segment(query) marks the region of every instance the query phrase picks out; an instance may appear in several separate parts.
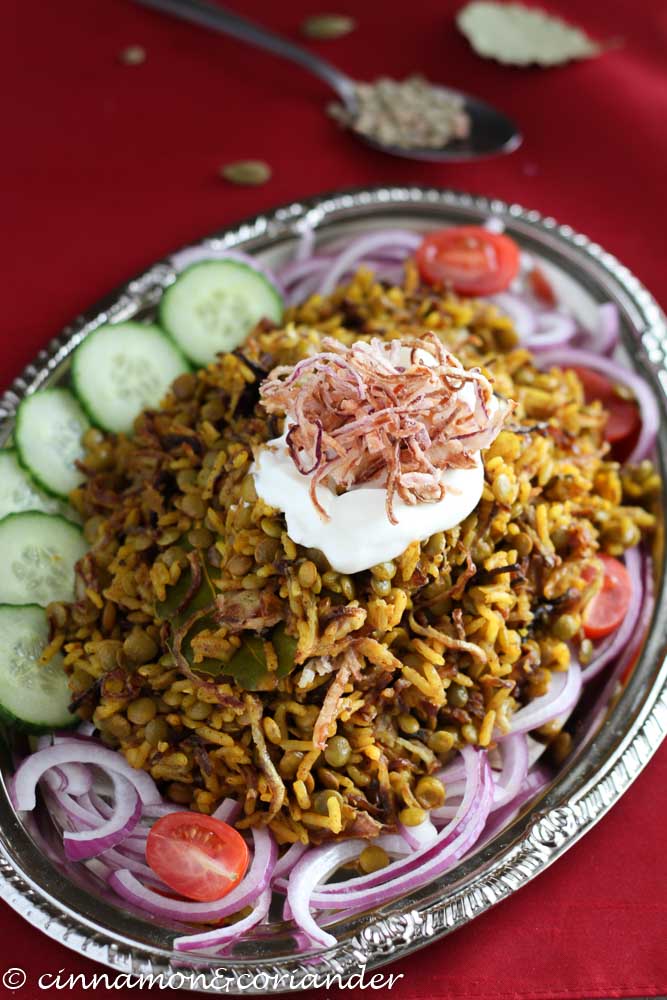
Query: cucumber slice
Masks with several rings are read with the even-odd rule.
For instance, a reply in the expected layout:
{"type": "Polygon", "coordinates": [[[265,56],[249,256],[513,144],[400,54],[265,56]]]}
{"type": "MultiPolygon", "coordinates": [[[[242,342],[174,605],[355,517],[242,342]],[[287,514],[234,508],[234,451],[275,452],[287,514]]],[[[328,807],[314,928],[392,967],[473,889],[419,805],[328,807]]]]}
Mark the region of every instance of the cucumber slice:
{"type": "Polygon", "coordinates": [[[44,610],[36,605],[16,606],[0,605],[0,712],[11,720],[33,730],[49,729],[72,725],[78,720],[68,710],[72,696],[68,686],[61,653],[56,653],[48,664],[40,664],[39,659],[48,642],[48,623],[44,610]]]}
{"type": "Polygon", "coordinates": [[[72,365],[72,379],[76,393],[95,424],[109,431],[130,433],[135,419],[143,409],[157,407],[176,376],[190,370],[186,359],[159,327],[133,322],[101,326],[86,338],[75,352],[72,365]]]}
{"type": "Polygon", "coordinates": [[[40,489],[19,462],[16,453],[12,448],[0,452],[0,519],[11,513],[15,513],[27,510],[40,511],[47,513],[59,513],[61,504],[57,499],[47,494],[40,489]]]}
{"type": "Polygon", "coordinates": [[[20,462],[32,475],[38,484],[51,493],[64,497],[85,478],[75,465],[75,460],[83,458],[84,450],[80,440],[90,424],[80,405],[70,391],[64,388],[54,388],[37,392],[27,397],[20,403],[17,414],[15,433],[16,448],[20,462]]]}
{"type": "Polygon", "coordinates": [[[265,317],[277,323],[281,321],[283,310],[282,298],[274,286],[262,275],[245,264],[231,260],[211,260],[197,263],[185,269],[163,295],[159,309],[160,322],[186,355],[197,364],[205,365],[213,361],[218,352],[230,352],[240,345],[259,320],[265,317]]]}
{"type": "Polygon", "coordinates": [[[80,528],[61,516],[35,512],[22,512],[8,515],[0,521],[0,552],[3,570],[0,576],[0,603],[13,605],[36,604],[45,606],[52,601],[71,601],[74,596],[74,565],[86,552],[88,547],[80,528]]]}

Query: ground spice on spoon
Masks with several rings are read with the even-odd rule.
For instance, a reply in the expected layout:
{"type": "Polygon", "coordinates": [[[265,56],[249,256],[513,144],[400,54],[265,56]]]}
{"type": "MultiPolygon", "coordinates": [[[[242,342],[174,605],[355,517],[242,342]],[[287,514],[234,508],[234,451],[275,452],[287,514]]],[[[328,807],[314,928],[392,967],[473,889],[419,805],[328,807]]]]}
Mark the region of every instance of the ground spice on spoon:
{"type": "Polygon", "coordinates": [[[465,110],[463,98],[431,84],[418,74],[401,81],[383,77],[371,83],[360,83],[356,85],[357,114],[353,114],[344,106],[335,102],[328,107],[328,113],[343,125],[379,143],[408,149],[423,148],[435,149],[443,147],[453,140],[467,138],[470,130],[470,120],[465,110]]]}

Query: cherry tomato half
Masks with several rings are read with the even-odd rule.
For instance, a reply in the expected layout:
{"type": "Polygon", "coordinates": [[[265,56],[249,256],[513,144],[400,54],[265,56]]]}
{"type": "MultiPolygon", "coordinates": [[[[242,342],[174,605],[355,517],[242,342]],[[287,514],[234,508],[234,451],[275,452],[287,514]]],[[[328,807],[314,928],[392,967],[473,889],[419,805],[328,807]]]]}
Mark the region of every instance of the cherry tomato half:
{"type": "Polygon", "coordinates": [[[513,240],[504,235],[491,232],[481,227],[471,226],[462,226],[433,232],[427,235],[416,252],[416,260],[422,278],[429,284],[447,286],[464,295],[489,295],[506,289],[518,273],[520,260],[519,248],[513,240]]]}
{"type": "Polygon", "coordinates": [[[540,267],[536,266],[528,273],[528,280],[529,286],[534,296],[543,303],[551,307],[557,306],[557,299],[552,284],[544,272],[540,267]]]}
{"type": "Polygon", "coordinates": [[[604,575],[601,589],[591,600],[586,608],[583,618],[584,634],[590,639],[601,639],[616,630],[623,621],[628,610],[632,593],[632,584],[631,579],[624,565],[618,560],[606,554],[599,554],[598,558],[603,564],[604,575]]]}
{"type": "Polygon", "coordinates": [[[586,402],[597,400],[601,402],[608,413],[608,418],[604,432],[605,439],[611,443],[623,441],[638,431],[641,421],[639,409],[636,403],[632,400],[625,399],[618,395],[612,383],[602,375],[588,368],[575,367],[573,368],[583,385],[586,402]]]}
{"type": "Polygon", "coordinates": [[[222,898],[241,880],[248,866],[248,849],[241,835],[227,823],[195,812],[184,811],[169,814],[159,819],[152,827],[147,837],[146,856],[149,866],[168,886],[184,897],[199,901],[212,901],[222,898]]]}

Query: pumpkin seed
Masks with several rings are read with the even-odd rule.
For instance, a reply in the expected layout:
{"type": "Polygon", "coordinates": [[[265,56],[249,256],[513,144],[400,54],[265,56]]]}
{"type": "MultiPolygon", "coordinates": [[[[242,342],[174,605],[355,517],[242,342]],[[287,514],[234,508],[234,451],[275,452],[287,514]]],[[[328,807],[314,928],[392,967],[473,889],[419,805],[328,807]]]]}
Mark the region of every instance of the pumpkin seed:
{"type": "Polygon", "coordinates": [[[130,66],[142,64],[146,59],[146,51],[141,45],[131,45],[122,50],[119,55],[119,60],[124,64],[130,66]]]}
{"type": "Polygon", "coordinates": [[[268,164],[262,161],[256,160],[243,160],[227,164],[221,168],[221,176],[232,183],[243,185],[260,185],[266,183],[270,178],[272,174],[272,170],[268,164]]]}
{"type": "Polygon", "coordinates": [[[355,29],[356,21],[351,17],[345,15],[327,14],[309,16],[302,22],[301,31],[307,37],[319,40],[326,40],[339,38],[345,36],[355,29]]]}

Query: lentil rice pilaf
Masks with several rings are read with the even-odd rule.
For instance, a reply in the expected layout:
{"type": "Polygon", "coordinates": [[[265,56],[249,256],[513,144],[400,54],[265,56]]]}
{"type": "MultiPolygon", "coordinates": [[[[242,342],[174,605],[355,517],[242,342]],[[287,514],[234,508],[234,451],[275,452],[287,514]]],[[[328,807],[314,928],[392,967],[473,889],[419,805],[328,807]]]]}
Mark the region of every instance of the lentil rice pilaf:
{"type": "MultiPolygon", "coordinates": [[[[511,320],[492,304],[425,285],[409,259],[402,282],[388,285],[363,268],[342,287],[289,308],[280,324],[262,320],[239,349],[192,373],[179,375],[160,408],[144,411],[135,421],[133,437],[90,429],[85,433],[84,483],[71,494],[90,549],[78,565],[76,600],[49,605],[50,653],[62,651],[74,703],[81,718],[90,719],[107,745],[119,749],[133,768],[146,769],[171,801],[208,815],[228,796],[243,803],[237,829],[268,827],[279,845],[316,844],[342,835],[365,838],[419,824],[446,801],[447,790],[436,774],[465,746],[489,748],[512,728],[512,715],[548,690],[555,676],[567,672],[573,655],[585,665],[594,648],[582,630],[582,613],[602,584],[598,551],[618,557],[650,534],[655,524],[650,503],[661,485],[649,462],[621,469],[604,439],[605,412],[599,402],[586,403],[583,384],[573,370],[541,370],[519,341],[511,320]],[[411,544],[397,557],[351,575],[333,570],[320,550],[294,544],[281,513],[258,498],[252,471],[255,450],[282,432],[282,417],[263,410],[259,385],[277,365],[292,365],[319,350],[324,336],[342,343],[420,339],[430,332],[468,368],[478,366],[491,379],[496,396],[517,406],[485,454],[481,502],[458,526],[411,544]]],[[[556,720],[532,734],[562,759],[570,738],[556,720]]]]}

